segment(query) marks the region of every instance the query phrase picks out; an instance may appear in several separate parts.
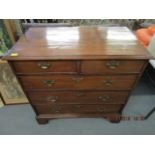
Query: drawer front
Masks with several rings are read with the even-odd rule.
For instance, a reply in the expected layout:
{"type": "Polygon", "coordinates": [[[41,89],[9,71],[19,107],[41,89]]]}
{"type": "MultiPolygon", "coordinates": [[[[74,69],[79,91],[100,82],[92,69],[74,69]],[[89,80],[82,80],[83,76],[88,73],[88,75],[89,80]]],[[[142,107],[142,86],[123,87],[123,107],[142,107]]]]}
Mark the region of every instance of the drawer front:
{"type": "Polygon", "coordinates": [[[67,76],[54,75],[48,76],[50,75],[46,76],[20,76],[19,78],[23,85],[26,90],[37,89],[44,89],[53,90],[57,89],[72,90],[91,90],[89,89],[96,90],[127,90],[131,89],[135,81],[136,77],[136,75],[124,75],[116,76],[118,75],[112,76],[73,76],[69,75],[67,76]]]}
{"type": "Polygon", "coordinates": [[[16,73],[48,73],[52,72],[57,73],[55,72],[61,73],[72,72],[76,72],[77,70],[76,65],[76,61],[17,61],[12,63],[14,67],[16,73]]]}
{"type": "Polygon", "coordinates": [[[122,105],[115,105],[117,104],[113,105],[77,105],[79,104],[75,105],[54,105],[49,104],[45,105],[36,105],[35,107],[36,111],[40,114],[55,114],[72,113],[100,113],[115,112],[119,112],[120,108],[121,110],[122,105]]]}
{"type": "Polygon", "coordinates": [[[84,91],[75,91],[69,92],[71,91],[67,91],[49,92],[45,91],[43,92],[28,92],[28,94],[31,100],[32,104],[42,104],[46,105],[47,103],[52,104],[59,104],[57,105],[64,104],[124,104],[127,98],[129,93],[127,92],[112,92],[100,91],[96,92],[84,91]]]}
{"type": "Polygon", "coordinates": [[[91,74],[91,73],[94,74],[112,73],[131,73],[140,72],[145,62],[146,61],[124,61],[122,60],[118,61],[111,60],[107,61],[82,61],[81,66],[81,71],[82,73],[91,74]]]}

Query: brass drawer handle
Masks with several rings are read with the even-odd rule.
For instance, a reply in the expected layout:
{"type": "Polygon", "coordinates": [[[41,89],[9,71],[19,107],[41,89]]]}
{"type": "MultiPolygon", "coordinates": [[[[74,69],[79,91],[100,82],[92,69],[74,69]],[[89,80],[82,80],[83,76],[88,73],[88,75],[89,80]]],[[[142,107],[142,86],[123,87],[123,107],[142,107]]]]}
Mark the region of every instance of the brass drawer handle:
{"type": "Polygon", "coordinates": [[[82,92],[77,92],[75,95],[78,97],[86,95],[82,92]]]}
{"type": "Polygon", "coordinates": [[[99,99],[104,102],[108,101],[110,98],[109,96],[99,96],[99,99]]]}
{"type": "Polygon", "coordinates": [[[55,80],[44,80],[43,83],[48,86],[50,87],[54,85],[52,84],[55,84],[55,80]]]}
{"type": "Polygon", "coordinates": [[[52,66],[51,65],[51,64],[47,62],[39,62],[38,65],[41,69],[47,69],[52,66]]]}
{"type": "Polygon", "coordinates": [[[55,103],[58,99],[58,96],[49,96],[48,98],[47,96],[47,101],[55,103]]]}
{"type": "Polygon", "coordinates": [[[101,107],[97,107],[97,112],[104,112],[104,108],[101,107]]]}
{"type": "Polygon", "coordinates": [[[75,83],[79,83],[85,78],[81,77],[76,77],[78,78],[73,78],[73,79],[75,83]]]}
{"type": "Polygon", "coordinates": [[[111,62],[107,62],[106,65],[109,69],[116,69],[119,65],[119,61],[109,61],[111,62]]]}
{"type": "Polygon", "coordinates": [[[103,81],[105,85],[109,86],[113,84],[113,80],[105,80],[103,81]]]}

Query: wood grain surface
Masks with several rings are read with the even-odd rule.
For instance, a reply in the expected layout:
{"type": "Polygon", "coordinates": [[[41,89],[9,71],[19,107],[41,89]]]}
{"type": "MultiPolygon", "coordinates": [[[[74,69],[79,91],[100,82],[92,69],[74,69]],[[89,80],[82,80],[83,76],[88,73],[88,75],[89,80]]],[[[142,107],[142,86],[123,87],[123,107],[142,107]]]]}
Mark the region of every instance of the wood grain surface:
{"type": "Polygon", "coordinates": [[[46,28],[31,28],[27,31],[25,35],[23,35],[11,50],[9,54],[4,59],[11,60],[39,60],[68,59],[98,59],[139,59],[146,59],[151,58],[149,54],[143,46],[139,43],[134,35],[128,28],[124,27],[112,27],[90,26],[84,26],[80,27],[68,27],[46,28]],[[11,52],[19,55],[15,57],[10,56],[11,52]]]}

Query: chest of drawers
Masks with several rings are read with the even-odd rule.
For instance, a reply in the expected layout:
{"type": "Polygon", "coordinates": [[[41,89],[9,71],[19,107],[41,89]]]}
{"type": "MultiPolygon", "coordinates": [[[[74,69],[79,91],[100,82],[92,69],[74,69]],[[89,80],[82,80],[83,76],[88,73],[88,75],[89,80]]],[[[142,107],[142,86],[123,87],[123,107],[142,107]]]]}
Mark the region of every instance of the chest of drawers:
{"type": "Polygon", "coordinates": [[[18,41],[4,58],[4,59],[8,61],[22,86],[37,116],[36,117],[38,123],[43,124],[47,123],[50,119],[76,117],[102,117],[106,118],[112,122],[116,122],[120,120],[121,113],[134,87],[141,75],[150,57],[146,50],[139,44],[133,34],[126,27],[105,27],[96,26],[92,27],[81,27],[47,28],[30,28],[18,41]]]}

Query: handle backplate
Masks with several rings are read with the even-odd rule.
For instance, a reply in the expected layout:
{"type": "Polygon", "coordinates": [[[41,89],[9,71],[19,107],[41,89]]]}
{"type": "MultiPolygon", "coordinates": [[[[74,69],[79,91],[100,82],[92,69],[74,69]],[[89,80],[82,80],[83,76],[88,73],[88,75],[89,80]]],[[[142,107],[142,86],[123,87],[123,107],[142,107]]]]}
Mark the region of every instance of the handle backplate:
{"type": "Polygon", "coordinates": [[[38,65],[41,69],[47,69],[52,66],[51,65],[49,62],[39,62],[38,65]]]}
{"type": "Polygon", "coordinates": [[[119,61],[110,61],[106,63],[106,66],[110,69],[116,69],[119,65],[120,64],[119,61]]]}
{"type": "Polygon", "coordinates": [[[58,96],[49,96],[48,98],[47,96],[47,101],[55,103],[58,99],[58,96]]]}
{"type": "Polygon", "coordinates": [[[78,84],[79,83],[85,78],[81,77],[75,77],[74,79],[73,77],[73,81],[78,84]]]}
{"type": "Polygon", "coordinates": [[[48,86],[50,87],[54,85],[55,84],[55,80],[43,80],[43,83],[48,86]]]}
{"type": "Polygon", "coordinates": [[[99,99],[104,102],[108,101],[110,98],[109,96],[99,96],[99,99]]]}
{"type": "Polygon", "coordinates": [[[103,81],[105,85],[110,86],[113,84],[113,80],[105,80],[103,81]]]}

